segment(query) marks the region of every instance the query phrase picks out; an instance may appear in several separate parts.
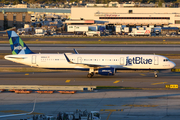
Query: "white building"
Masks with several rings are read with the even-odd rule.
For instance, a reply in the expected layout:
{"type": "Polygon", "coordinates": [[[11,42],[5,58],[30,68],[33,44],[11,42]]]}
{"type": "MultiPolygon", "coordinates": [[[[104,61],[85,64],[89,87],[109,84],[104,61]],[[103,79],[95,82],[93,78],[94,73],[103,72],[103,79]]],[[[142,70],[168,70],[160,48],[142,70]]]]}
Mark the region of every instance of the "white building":
{"type": "Polygon", "coordinates": [[[180,27],[180,8],[111,8],[105,7],[107,8],[99,7],[72,7],[71,10],[71,19],[81,19],[88,20],[103,21],[109,23],[127,25],[164,25],[168,26],[167,25],[175,27],[180,27]]]}

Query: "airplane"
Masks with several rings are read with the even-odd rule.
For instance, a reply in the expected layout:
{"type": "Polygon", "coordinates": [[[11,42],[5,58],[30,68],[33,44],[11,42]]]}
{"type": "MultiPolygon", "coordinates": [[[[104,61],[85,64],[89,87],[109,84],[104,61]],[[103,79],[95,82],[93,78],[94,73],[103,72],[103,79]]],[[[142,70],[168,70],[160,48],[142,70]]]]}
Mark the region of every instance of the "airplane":
{"type": "Polygon", "coordinates": [[[74,48],[75,54],[71,53],[55,54],[37,54],[31,51],[28,47],[16,33],[17,32],[11,31],[7,31],[9,39],[10,45],[12,51],[12,55],[6,55],[4,58],[11,61],[31,66],[32,67],[44,68],[53,69],[67,69],[86,70],[90,72],[87,75],[88,79],[94,76],[94,74],[106,75],[111,76],[115,74],[117,70],[154,70],[154,77],[156,78],[158,77],[157,72],[159,70],[167,70],[175,67],[176,65],[174,62],[170,61],[167,57],[160,55],[156,55],[152,54],[152,55],[130,54],[79,54],[74,48]]]}

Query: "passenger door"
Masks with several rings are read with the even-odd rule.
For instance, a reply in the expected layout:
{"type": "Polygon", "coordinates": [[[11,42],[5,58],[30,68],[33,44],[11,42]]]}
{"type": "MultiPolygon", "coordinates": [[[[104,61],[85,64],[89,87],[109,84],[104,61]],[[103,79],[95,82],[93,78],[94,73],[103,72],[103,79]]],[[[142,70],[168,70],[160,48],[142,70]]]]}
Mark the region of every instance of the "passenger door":
{"type": "Polygon", "coordinates": [[[158,56],[155,56],[154,59],[154,65],[158,65],[159,63],[159,61],[158,56]]]}
{"type": "Polygon", "coordinates": [[[124,57],[120,57],[120,65],[124,65],[124,57]]]}
{"type": "Polygon", "coordinates": [[[32,64],[36,64],[36,56],[34,54],[32,57],[32,64]]]}

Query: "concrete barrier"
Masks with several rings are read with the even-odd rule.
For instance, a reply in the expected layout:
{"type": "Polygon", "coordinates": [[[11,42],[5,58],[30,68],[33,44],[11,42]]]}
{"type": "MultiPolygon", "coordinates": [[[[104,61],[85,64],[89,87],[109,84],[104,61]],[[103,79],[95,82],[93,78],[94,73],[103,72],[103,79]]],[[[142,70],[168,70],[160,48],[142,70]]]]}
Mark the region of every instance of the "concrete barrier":
{"type": "Polygon", "coordinates": [[[78,90],[80,91],[87,90],[91,91],[97,87],[95,86],[51,86],[37,85],[0,85],[0,89],[4,89],[8,90],[13,89],[17,90],[19,89],[34,90],[74,90],[78,91],[78,90]]]}

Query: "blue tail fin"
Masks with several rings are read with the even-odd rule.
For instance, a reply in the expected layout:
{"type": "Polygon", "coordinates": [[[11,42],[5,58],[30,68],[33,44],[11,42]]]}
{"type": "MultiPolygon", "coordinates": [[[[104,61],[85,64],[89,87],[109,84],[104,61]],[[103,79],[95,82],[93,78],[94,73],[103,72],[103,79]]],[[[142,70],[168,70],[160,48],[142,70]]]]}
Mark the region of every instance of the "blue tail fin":
{"type": "Polygon", "coordinates": [[[12,52],[13,55],[18,54],[34,54],[26,45],[18,35],[17,35],[15,31],[7,31],[9,39],[10,45],[12,52]]]}

